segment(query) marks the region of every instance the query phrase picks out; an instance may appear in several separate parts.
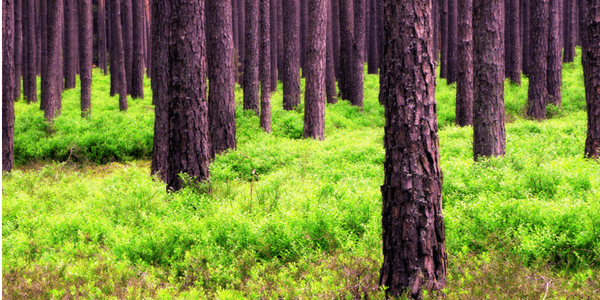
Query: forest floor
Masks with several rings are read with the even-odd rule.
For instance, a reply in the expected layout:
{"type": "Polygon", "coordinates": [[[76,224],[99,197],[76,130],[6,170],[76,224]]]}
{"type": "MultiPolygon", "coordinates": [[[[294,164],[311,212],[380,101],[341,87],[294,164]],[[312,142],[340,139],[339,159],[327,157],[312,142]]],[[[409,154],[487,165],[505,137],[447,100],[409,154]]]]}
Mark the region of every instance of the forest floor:
{"type": "MultiPolygon", "coordinates": [[[[381,261],[381,185],[383,181],[383,141],[384,112],[378,101],[378,75],[366,75],[364,110],[360,110],[344,101],[327,105],[325,141],[302,140],[303,106],[289,112],[282,110],[282,88],[272,95],[273,134],[263,133],[257,116],[241,110],[242,91],[237,90],[237,149],[217,157],[211,166],[211,194],[203,187],[189,185],[179,193],[165,193],[165,184],[149,176],[153,129],[153,108],[148,80],[143,101],[129,99],[129,111],[119,113],[117,97],[109,97],[109,78],[95,69],[91,118],[80,118],[78,88],[63,92],[63,112],[52,125],[47,124],[37,104],[16,103],[15,155],[16,169],[2,178],[2,294],[5,299],[308,299],[383,299],[384,293],[377,283],[381,261]]],[[[472,156],[472,129],[454,126],[455,86],[438,79],[437,98],[448,260],[446,299],[600,299],[600,163],[583,158],[586,124],[585,99],[580,62],[564,65],[563,106],[548,108],[549,119],[542,122],[524,119],[528,82],[524,77],[521,87],[506,83],[507,156],[474,163],[472,156]]],[[[425,295],[426,300],[442,298],[442,293],[425,295]]]]}

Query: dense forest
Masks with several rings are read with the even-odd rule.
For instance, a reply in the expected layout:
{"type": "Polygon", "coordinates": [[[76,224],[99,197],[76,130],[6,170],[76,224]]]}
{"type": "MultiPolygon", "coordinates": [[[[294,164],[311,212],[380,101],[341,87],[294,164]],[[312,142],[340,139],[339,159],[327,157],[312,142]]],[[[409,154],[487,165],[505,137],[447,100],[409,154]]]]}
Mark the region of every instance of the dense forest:
{"type": "Polygon", "coordinates": [[[2,0],[2,296],[7,299],[307,299],[592,299],[600,296],[600,17],[599,0],[2,0]]]}

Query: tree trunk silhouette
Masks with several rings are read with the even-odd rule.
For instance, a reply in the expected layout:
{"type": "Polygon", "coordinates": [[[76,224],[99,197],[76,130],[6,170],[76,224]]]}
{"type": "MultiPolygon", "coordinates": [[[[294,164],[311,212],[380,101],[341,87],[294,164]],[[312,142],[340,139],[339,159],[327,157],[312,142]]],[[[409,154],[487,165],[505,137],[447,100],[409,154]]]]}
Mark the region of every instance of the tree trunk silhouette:
{"type": "Polygon", "coordinates": [[[300,103],[300,58],[299,49],[300,45],[299,36],[299,0],[282,0],[283,18],[286,22],[283,22],[283,41],[284,45],[283,58],[283,106],[284,110],[294,110],[300,103]]]}
{"type": "Polygon", "coordinates": [[[564,6],[563,13],[564,11],[563,24],[563,33],[564,51],[563,62],[567,63],[574,61],[575,53],[575,35],[574,24],[577,19],[575,16],[575,2],[578,0],[564,0],[564,6]]]}
{"type": "Polygon", "coordinates": [[[27,101],[27,103],[37,102],[36,64],[36,53],[35,20],[35,0],[24,0],[23,11],[23,16],[24,54],[24,60],[23,65],[24,69],[23,74],[24,97],[27,101]]]}
{"type": "Polygon", "coordinates": [[[92,74],[93,39],[92,0],[78,0],[79,35],[79,48],[80,78],[81,95],[80,104],[82,117],[91,114],[91,96],[92,74]]]}
{"type": "Polygon", "coordinates": [[[48,95],[45,93],[49,90],[46,85],[49,81],[43,79],[48,77],[48,53],[47,55],[48,47],[48,12],[47,1],[40,1],[40,10],[42,15],[41,26],[41,45],[42,49],[41,54],[41,73],[40,102],[40,110],[45,111],[48,101],[48,95]]]}
{"type": "Polygon", "coordinates": [[[349,99],[352,69],[352,58],[353,50],[356,46],[354,36],[354,0],[339,0],[340,26],[340,56],[339,75],[338,82],[341,98],[345,100],[349,99]]]}
{"type": "Polygon", "coordinates": [[[307,56],[307,27],[308,13],[307,8],[308,0],[301,0],[300,3],[300,67],[302,72],[300,77],[305,78],[306,76],[306,70],[305,70],[307,66],[306,62],[307,56]]]}
{"type": "Polygon", "coordinates": [[[369,28],[368,55],[368,74],[378,74],[379,65],[378,50],[378,24],[377,19],[378,17],[376,9],[377,1],[375,0],[369,0],[369,12],[370,16],[369,21],[369,28]]]}
{"type": "MultiPolygon", "coordinates": [[[[440,29],[440,15],[439,0],[432,0],[432,15],[433,31],[432,36],[434,56],[434,61],[438,62],[440,53],[440,33],[439,35],[440,29]]],[[[379,12],[378,15],[382,15],[379,12]]],[[[377,0],[375,1],[381,1],[377,0]]]]}
{"type": "Polygon", "coordinates": [[[133,30],[132,7],[132,0],[121,0],[121,31],[123,43],[124,56],[125,72],[125,78],[127,89],[127,95],[131,95],[133,88],[132,84],[133,68],[133,30]]]}
{"type": "Polygon", "coordinates": [[[207,0],[207,7],[207,48],[208,68],[207,72],[209,85],[208,104],[208,122],[210,146],[210,157],[213,158],[222,152],[236,147],[235,97],[234,58],[233,38],[232,5],[230,0],[207,0]]]}
{"type": "Polygon", "coordinates": [[[245,14],[245,0],[238,0],[238,5],[237,10],[238,8],[239,24],[239,33],[238,31],[239,37],[239,49],[240,47],[239,56],[239,67],[240,81],[240,85],[243,89],[244,83],[244,79],[243,75],[245,60],[245,42],[246,36],[245,38],[246,33],[245,14]]]}
{"type": "Polygon", "coordinates": [[[457,36],[458,32],[457,25],[457,19],[458,15],[457,6],[457,0],[448,0],[448,28],[447,32],[448,36],[447,38],[448,42],[447,57],[447,84],[452,84],[456,82],[457,78],[457,36]]]}
{"type": "MultiPolygon", "coordinates": [[[[14,76],[15,80],[14,87],[14,96],[13,100],[18,101],[21,96],[21,84],[23,57],[23,37],[22,4],[24,0],[13,0],[14,30],[14,47],[13,52],[14,70],[14,76]]],[[[2,99],[8,99],[7,97],[2,99]]]]}
{"type": "Polygon", "coordinates": [[[531,32],[530,36],[531,40],[530,57],[531,59],[527,107],[527,116],[534,119],[546,119],[546,105],[548,96],[547,89],[548,35],[549,5],[549,0],[536,0],[530,2],[531,6],[531,11],[530,28],[531,32]]]}
{"type": "Polygon", "coordinates": [[[447,78],[448,48],[448,0],[440,0],[440,27],[441,31],[440,36],[440,41],[441,45],[440,50],[441,54],[440,61],[440,78],[447,78]]]}
{"type": "Polygon", "coordinates": [[[103,70],[105,75],[109,74],[108,73],[107,60],[107,48],[106,15],[105,0],[98,0],[98,59],[99,63],[98,67],[103,70]]]}
{"type": "Polygon", "coordinates": [[[473,28],[474,50],[474,92],[473,115],[473,144],[474,160],[478,161],[480,157],[504,156],[506,147],[504,93],[504,81],[505,75],[503,54],[504,50],[504,0],[473,0],[473,28]]]}
{"type": "Polygon", "coordinates": [[[277,21],[278,23],[277,14],[277,0],[271,0],[269,5],[270,9],[270,71],[270,90],[273,92],[277,91],[277,79],[278,77],[277,72],[278,64],[277,66],[278,54],[278,44],[277,21]]]}
{"type": "Polygon", "coordinates": [[[15,2],[12,0],[2,0],[2,171],[8,172],[12,171],[14,159],[13,147],[14,141],[14,98],[16,86],[15,83],[15,50],[14,46],[15,42],[15,2]]]}
{"type": "Polygon", "coordinates": [[[520,9],[519,0],[506,0],[506,10],[505,17],[506,15],[505,37],[506,35],[505,44],[505,60],[506,64],[505,69],[506,77],[510,79],[514,83],[520,85],[521,83],[522,56],[521,43],[521,39],[522,35],[520,31],[520,9]]]}
{"type": "Polygon", "coordinates": [[[209,149],[206,94],[206,63],[204,5],[204,0],[195,1],[179,0],[171,1],[172,12],[178,12],[171,15],[172,43],[169,47],[169,71],[170,75],[168,90],[169,102],[168,106],[169,126],[168,143],[169,147],[168,164],[167,190],[180,190],[183,186],[183,182],[178,174],[185,173],[197,183],[207,182],[209,178],[209,149]]]}
{"type": "Polygon", "coordinates": [[[277,64],[278,70],[277,77],[278,75],[278,80],[283,81],[283,63],[284,51],[283,34],[284,36],[283,29],[283,17],[282,0],[276,0],[277,4],[277,64]]]}
{"type": "Polygon", "coordinates": [[[364,64],[365,60],[364,56],[365,42],[365,19],[366,9],[365,0],[355,0],[354,7],[354,40],[356,44],[353,45],[352,52],[353,52],[351,62],[352,63],[351,70],[351,76],[348,101],[352,104],[362,108],[363,104],[364,86],[364,64]]]}
{"type": "Polygon", "coordinates": [[[582,48],[582,61],[584,73],[588,120],[586,144],[585,145],[585,157],[597,160],[600,156],[600,58],[600,0],[579,0],[579,15],[580,25],[579,25],[582,48]]]}
{"type": "Polygon", "coordinates": [[[64,5],[64,23],[63,54],[62,56],[63,60],[64,82],[64,89],[71,89],[76,87],[76,78],[78,59],[77,27],[76,0],[65,0],[64,5]]]}
{"type": "Polygon", "coordinates": [[[324,140],[324,122],[326,90],[325,85],[326,60],[327,16],[328,11],[324,0],[308,0],[308,6],[307,43],[307,63],[306,76],[305,109],[304,118],[303,137],[324,140]]]}
{"type": "Polygon", "coordinates": [[[473,0],[460,0],[458,3],[458,22],[457,65],[458,69],[457,80],[456,113],[456,124],[460,126],[468,126],[473,124],[473,14],[473,0]]]}
{"type": "Polygon", "coordinates": [[[246,36],[245,41],[245,59],[243,77],[244,75],[244,82],[243,105],[244,110],[253,110],[258,116],[259,112],[259,51],[258,47],[259,7],[259,0],[245,0],[245,32],[246,36]]]}
{"type": "Polygon", "coordinates": [[[144,98],[143,86],[143,82],[145,70],[145,61],[144,46],[145,42],[143,33],[145,24],[144,17],[143,0],[132,0],[132,21],[133,26],[132,61],[131,87],[132,89],[130,93],[133,98],[144,98]]]}
{"type": "Polygon", "coordinates": [[[124,47],[121,23],[121,5],[119,4],[120,0],[110,0],[112,4],[111,8],[112,20],[112,38],[114,43],[112,57],[114,54],[114,69],[112,64],[111,67],[111,80],[115,79],[115,84],[116,90],[119,94],[119,106],[121,111],[127,110],[127,82],[126,77],[124,47]],[[113,71],[115,74],[114,79],[112,75],[113,71]]]}
{"type": "Polygon", "coordinates": [[[331,12],[332,28],[333,36],[332,34],[333,50],[334,68],[336,76],[339,79],[341,75],[340,72],[340,50],[341,52],[340,45],[340,21],[339,0],[331,0],[331,12]]]}
{"type": "Polygon", "coordinates": [[[530,0],[520,0],[520,13],[522,28],[522,70],[525,75],[530,76],[530,56],[531,52],[530,33],[530,21],[531,17],[530,8],[530,0]]]}
{"type": "Polygon", "coordinates": [[[421,299],[423,290],[440,290],[445,286],[447,259],[445,247],[445,233],[442,209],[442,174],[440,163],[435,94],[435,62],[433,56],[431,9],[430,0],[395,1],[384,0],[383,62],[380,79],[380,97],[384,98],[386,121],[384,143],[386,150],[384,166],[385,179],[381,189],[383,201],[382,208],[383,264],[380,273],[379,284],[386,287],[386,297],[399,297],[405,292],[410,299],[421,299]]]}
{"type": "Polygon", "coordinates": [[[547,83],[548,103],[559,106],[562,104],[561,92],[562,80],[562,58],[563,44],[561,38],[561,15],[563,11],[563,0],[550,0],[549,5],[548,43],[547,70],[547,83]]]}
{"type": "Polygon", "coordinates": [[[260,35],[259,33],[260,39],[260,60],[259,75],[261,84],[260,117],[260,124],[265,132],[270,133],[271,131],[271,105],[270,101],[271,83],[271,21],[270,15],[271,15],[270,0],[260,0],[260,35]]]}
{"type": "Polygon", "coordinates": [[[46,120],[51,121],[60,113],[61,92],[61,88],[63,84],[63,68],[61,67],[62,57],[62,43],[61,36],[62,28],[63,0],[47,0],[47,23],[48,27],[47,54],[47,76],[41,80],[46,82],[45,87],[47,90],[41,92],[47,96],[47,100],[45,106],[45,115],[46,120]]]}
{"type": "MultiPolygon", "coordinates": [[[[336,86],[335,65],[334,55],[333,36],[333,21],[332,19],[333,15],[331,7],[332,5],[332,0],[326,0],[327,20],[327,29],[326,46],[326,76],[325,83],[326,87],[327,103],[332,103],[332,104],[337,102],[337,90],[336,86]]],[[[377,61],[377,67],[379,64],[377,61]]]]}

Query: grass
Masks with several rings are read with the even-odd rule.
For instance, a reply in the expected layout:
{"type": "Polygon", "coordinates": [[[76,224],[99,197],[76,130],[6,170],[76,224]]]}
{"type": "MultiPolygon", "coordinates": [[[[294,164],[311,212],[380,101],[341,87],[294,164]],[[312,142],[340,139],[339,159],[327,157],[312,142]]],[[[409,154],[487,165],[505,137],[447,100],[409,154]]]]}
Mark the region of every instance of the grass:
{"type": "MultiPolygon", "coordinates": [[[[326,107],[326,141],[301,140],[303,107],[291,112],[281,110],[281,87],[273,96],[273,134],[262,133],[257,117],[237,107],[238,148],[216,158],[211,167],[212,195],[191,186],[176,194],[165,194],[165,184],[149,176],[153,115],[148,81],[144,100],[130,100],[128,112],[118,112],[118,99],[108,97],[109,79],[95,70],[91,118],[79,118],[78,88],[63,93],[63,113],[51,127],[46,124],[37,106],[16,103],[15,155],[18,168],[10,174],[3,174],[2,246],[3,296],[10,299],[108,298],[117,299],[281,299],[338,299],[383,298],[378,282],[381,253],[380,185],[383,181],[383,109],[378,103],[378,76],[366,75],[364,112],[343,101],[326,107]]],[[[449,261],[447,286],[444,292],[448,299],[577,299],[597,296],[600,285],[600,164],[582,158],[585,135],[585,105],[580,63],[565,64],[562,108],[552,108],[551,119],[541,122],[526,120],[523,115],[527,91],[526,77],[521,87],[506,84],[507,132],[507,156],[473,164],[472,159],[472,129],[454,126],[454,87],[439,81],[437,91],[444,190],[443,195],[449,261]]],[[[440,294],[428,294],[425,298],[438,299],[440,294]]],[[[241,104],[241,91],[236,91],[237,101],[241,104]]]]}

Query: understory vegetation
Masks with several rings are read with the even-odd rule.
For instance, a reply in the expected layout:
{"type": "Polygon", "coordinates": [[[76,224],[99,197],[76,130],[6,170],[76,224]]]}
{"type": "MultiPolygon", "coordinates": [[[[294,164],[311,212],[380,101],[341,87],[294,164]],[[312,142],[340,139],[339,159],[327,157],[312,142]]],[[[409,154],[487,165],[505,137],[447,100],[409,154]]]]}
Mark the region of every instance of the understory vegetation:
{"type": "MultiPolygon", "coordinates": [[[[383,142],[384,112],[378,101],[378,75],[366,75],[364,109],[359,109],[344,101],[326,107],[325,141],[302,140],[303,108],[288,112],[282,110],[282,86],[272,96],[273,134],[262,133],[257,116],[241,109],[242,91],[236,89],[238,149],[217,157],[211,165],[211,186],[188,185],[179,193],[165,193],[165,184],[149,175],[153,133],[153,111],[150,82],[146,81],[145,100],[129,100],[129,111],[119,112],[117,97],[109,97],[109,77],[94,69],[91,117],[80,118],[78,88],[63,92],[63,112],[52,125],[47,124],[37,104],[28,105],[22,101],[15,104],[15,170],[2,176],[2,256],[3,296],[9,299],[147,299],[362,299],[382,299],[385,292],[377,285],[381,260],[381,191],[384,155],[383,142]]],[[[442,292],[450,299],[590,299],[600,296],[600,163],[582,158],[586,131],[585,95],[580,61],[563,66],[563,107],[548,107],[549,120],[538,122],[524,119],[528,79],[524,77],[521,87],[506,83],[507,156],[474,163],[472,156],[472,127],[460,128],[454,125],[455,86],[438,79],[437,94],[441,161],[443,173],[443,198],[449,263],[447,287],[442,292]]],[[[429,300],[443,297],[440,293],[425,295],[429,300]]]]}

